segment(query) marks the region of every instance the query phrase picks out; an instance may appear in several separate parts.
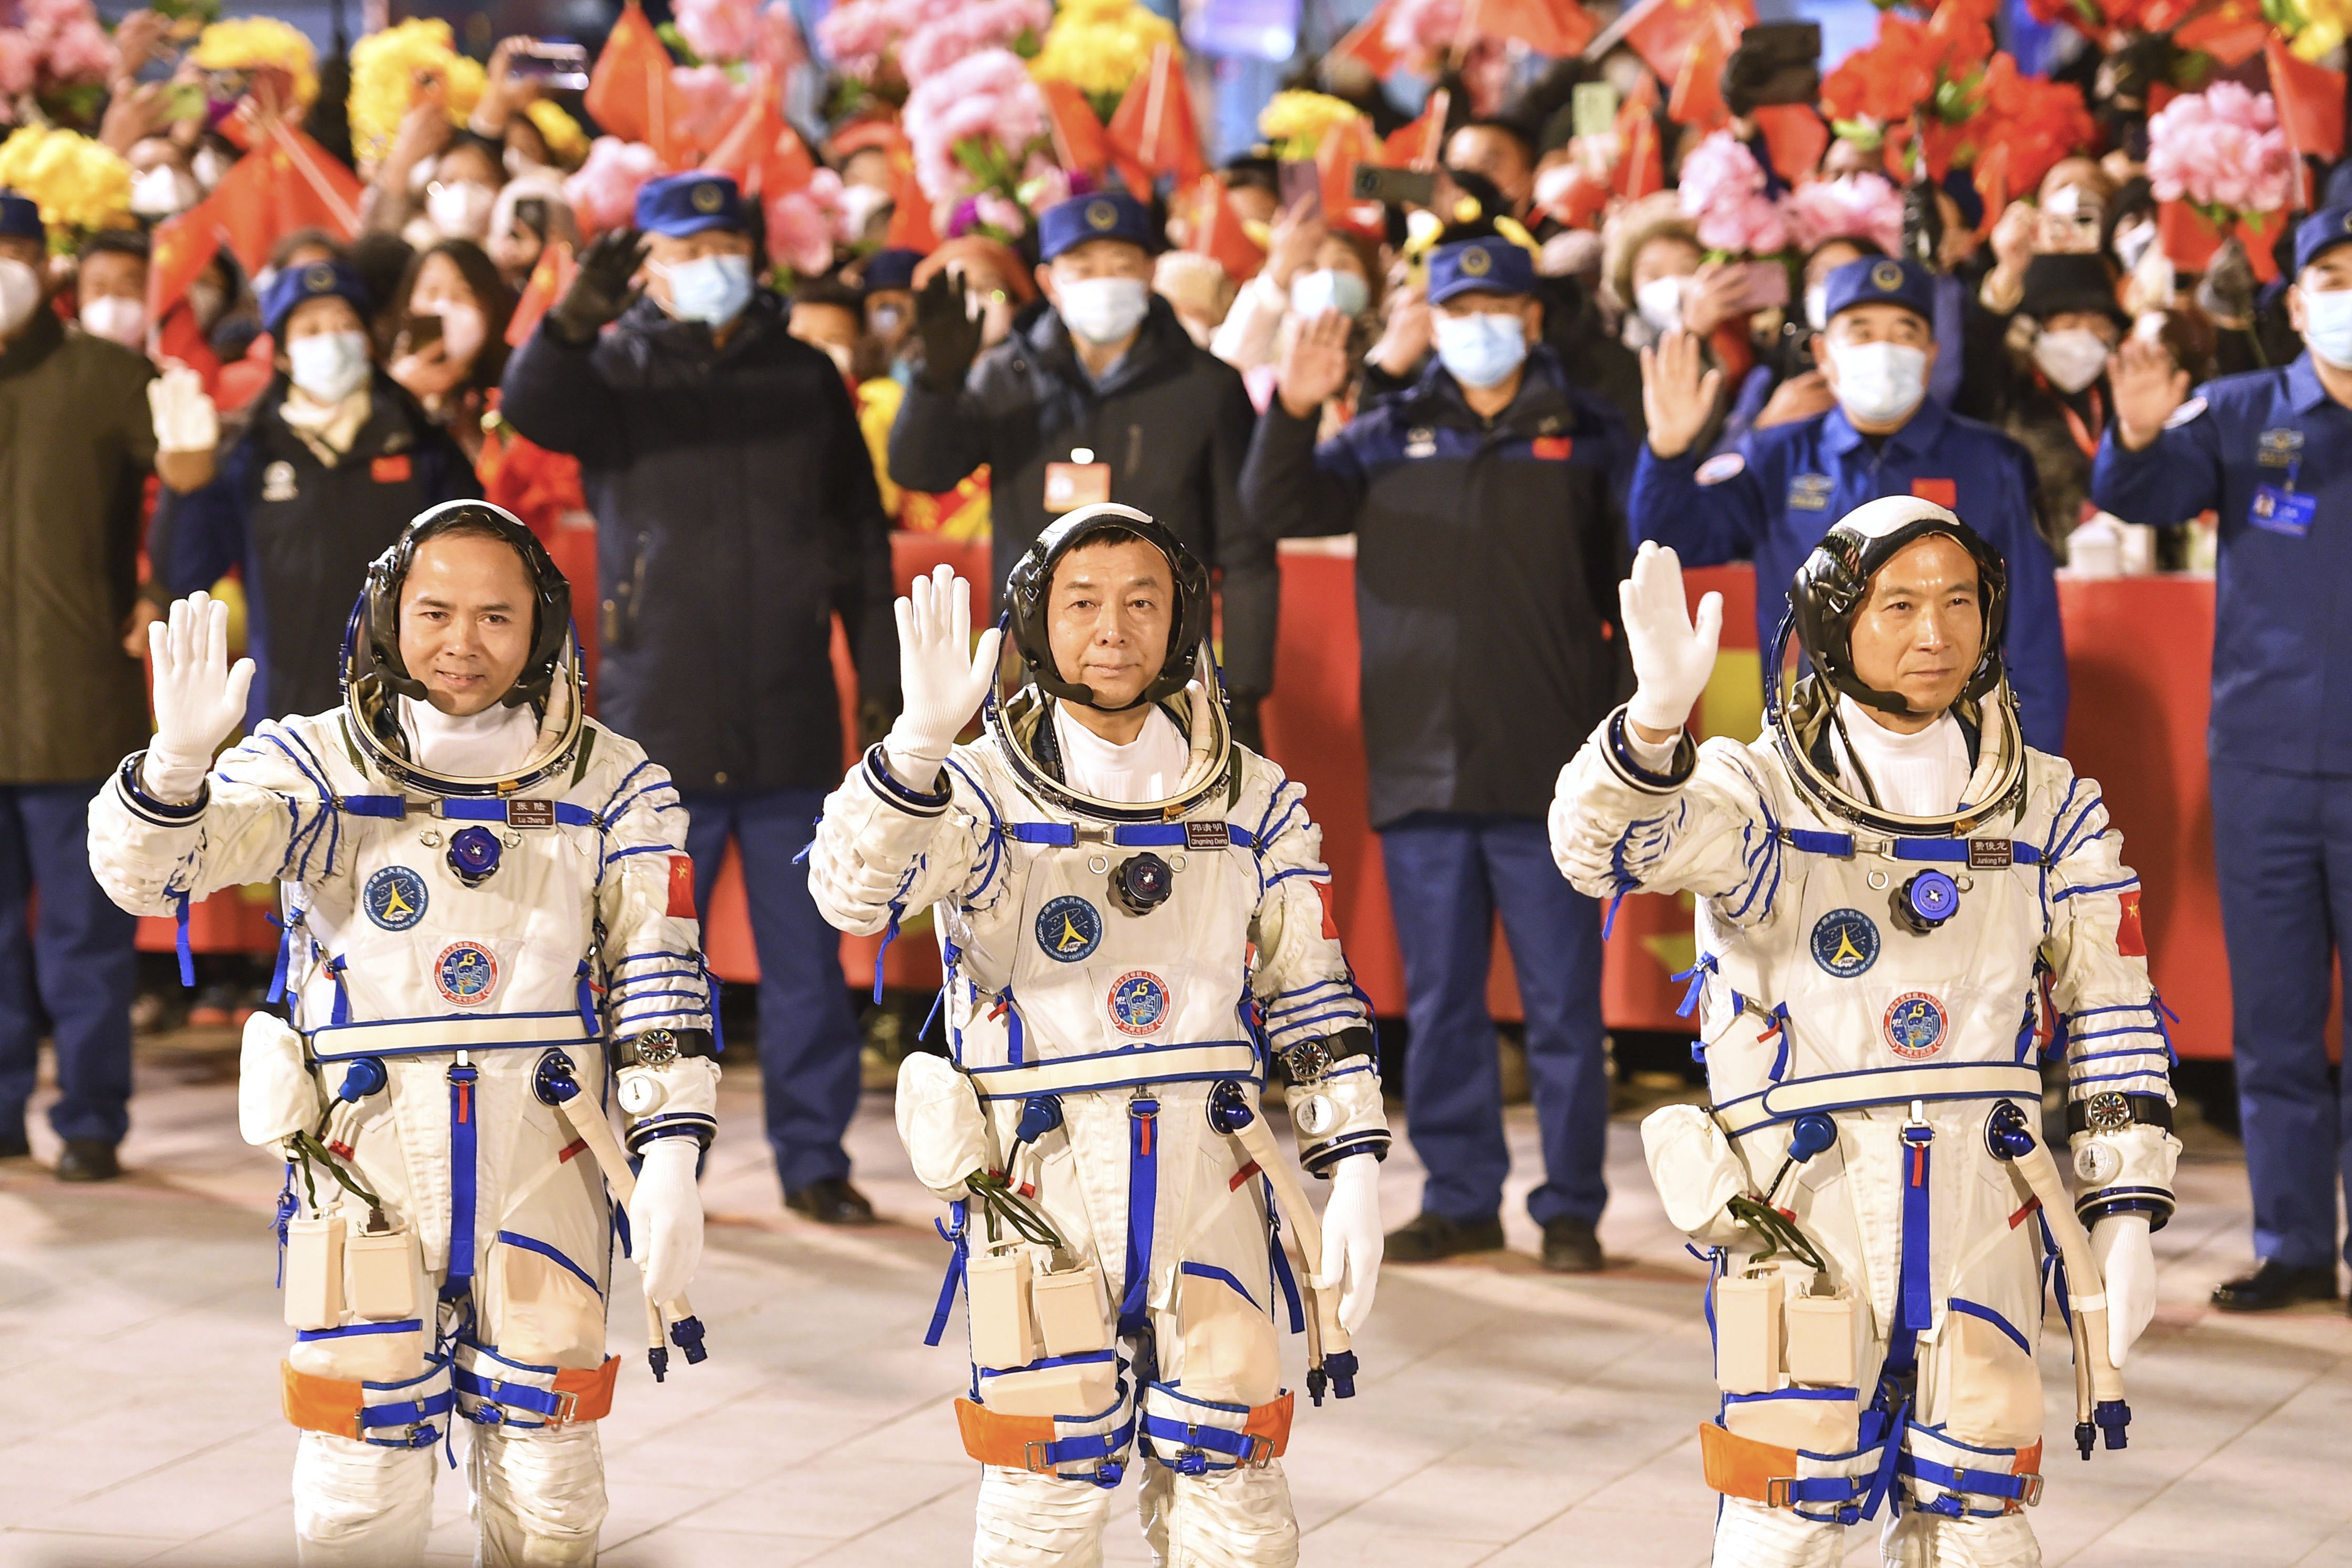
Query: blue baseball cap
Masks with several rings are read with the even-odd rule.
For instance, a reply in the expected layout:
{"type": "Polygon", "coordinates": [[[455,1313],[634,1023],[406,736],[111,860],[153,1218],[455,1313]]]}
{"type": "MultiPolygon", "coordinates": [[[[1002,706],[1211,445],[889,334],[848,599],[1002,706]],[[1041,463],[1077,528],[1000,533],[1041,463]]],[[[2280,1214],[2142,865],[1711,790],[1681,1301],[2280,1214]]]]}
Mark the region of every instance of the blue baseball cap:
{"type": "Polygon", "coordinates": [[[373,305],[368,289],[358,273],[343,260],[316,261],[281,271],[272,282],[262,300],[264,330],[274,337],[282,338],[287,321],[299,305],[310,300],[331,296],[345,299],[364,321],[373,314],[373,305]]]}
{"type": "Polygon", "coordinates": [[[2297,226],[2295,233],[2295,266],[2298,272],[2337,246],[2352,242],[2352,205],[2332,205],[2313,213],[2297,226]]]}
{"type": "Polygon", "coordinates": [[[921,252],[904,247],[887,247],[877,251],[868,259],[862,274],[863,288],[867,291],[912,289],[915,269],[924,258],[921,252]]]}
{"type": "Polygon", "coordinates": [[[46,232],[36,202],[13,191],[0,191],[0,237],[45,239],[46,232]]]}
{"type": "Polygon", "coordinates": [[[1849,308],[1874,304],[1892,304],[1906,309],[1932,325],[1934,319],[1934,278],[1924,266],[1913,259],[1879,257],[1856,259],[1835,269],[1827,281],[1823,325],[1849,308]]]}
{"type": "Polygon", "coordinates": [[[1066,200],[1047,209],[1037,221],[1041,259],[1048,261],[1081,244],[1096,240],[1118,240],[1137,245],[1150,254],[1158,248],[1150,215],[1144,205],[1124,191],[1108,190],[1066,200]]]}
{"type": "Polygon", "coordinates": [[[1428,265],[1427,301],[1435,305],[1458,295],[1476,291],[1510,295],[1533,293],[1538,284],[1533,258],[1523,247],[1499,236],[1487,236],[1440,246],[1432,252],[1428,265]]]}
{"type": "Polygon", "coordinates": [[[741,229],[746,227],[740,188],[732,178],[722,174],[687,173],[652,179],[638,189],[633,218],[638,230],[671,237],[684,237],[715,228],[741,229]]]}

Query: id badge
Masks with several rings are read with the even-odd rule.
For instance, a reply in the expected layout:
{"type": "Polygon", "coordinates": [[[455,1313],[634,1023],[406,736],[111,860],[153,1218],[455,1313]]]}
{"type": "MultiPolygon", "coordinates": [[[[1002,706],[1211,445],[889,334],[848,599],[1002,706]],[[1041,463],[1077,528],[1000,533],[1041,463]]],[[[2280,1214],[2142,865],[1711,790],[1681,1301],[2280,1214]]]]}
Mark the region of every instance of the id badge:
{"type": "Polygon", "coordinates": [[[2295,539],[2306,536],[2315,514],[2316,496],[2264,483],[2257,488],[2247,519],[2250,525],[2295,539]]]}
{"type": "Polygon", "coordinates": [[[1062,461],[1046,464],[1044,489],[1044,506],[1048,512],[1065,512],[1085,506],[1110,500],[1110,466],[1101,462],[1079,463],[1062,461]]]}

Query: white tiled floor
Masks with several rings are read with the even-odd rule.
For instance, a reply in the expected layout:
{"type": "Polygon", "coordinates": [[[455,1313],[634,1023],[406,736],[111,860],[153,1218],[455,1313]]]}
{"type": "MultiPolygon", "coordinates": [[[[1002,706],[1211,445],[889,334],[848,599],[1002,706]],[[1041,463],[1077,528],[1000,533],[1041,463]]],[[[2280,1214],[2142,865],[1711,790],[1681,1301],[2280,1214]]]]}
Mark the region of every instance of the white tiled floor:
{"type": "MultiPolygon", "coordinates": [[[[0,1568],[163,1563],[245,1568],[291,1563],[287,1472],[294,1438],[277,1415],[275,1365],[282,1346],[268,1224],[278,1172],[235,1137],[234,1053],[142,1056],[128,1181],[104,1189],[62,1186],[28,1162],[0,1163],[0,1568]]],[[[1537,1268],[1532,1225],[1510,1215],[1513,1253],[1385,1274],[1374,1322],[1359,1342],[1366,1369],[1360,1398],[1301,1412],[1287,1463],[1310,1564],[1356,1568],[1704,1563],[1714,1507],[1699,1481],[1694,1427],[1713,1404],[1694,1263],[1667,1228],[1643,1173],[1632,1120],[1612,1125],[1612,1205],[1601,1232],[1616,1268],[1572,1280],[1537,1268]]],[[[947,1399],[961,1382],[955,1352],[919,1344],[944,1258],[929,1199],[905,1176],[885,1100],[869,1097],[852,1136],[862,1184],[893,1223],[864,1232],[824,1231],[782,1211],[758,1126],[753,1083],[740,1073],[724,1092],[726,1127],[705,1186],[713,1225],[696,1300],[711,1329],[712,1359],[656,1386],[635,1361],[604,1430],[612,1501],[604,1560],[614,1568],[944,1565],[966,1561],[974,1468],[960,1455],[947,1399]]],[[[2352,1320],[2315,1308],[2257,1321],[2216,1316],[2201,1305],[2210,1286],[2247,1261],[2243,1171],[2220,1145],[2182,1170],[2182,1213],[2158,1238],[2165,1306],[2132,1365],[2132,1447],[2084,1465],[2060,1457],[2035,1521],[2049,1562],[2091,1568],[2352,1568],[2352,1320]]],[[[444,1476],[434,1560],[462,1561],[471,1548],[457,1478],[444,1476]]],[[[1405,1154],[1383,1172],[1391,1223],[1414,1210],[1418,1170],[1405,1154]]],[[[2054,1422],[2063,1423],[2072,1388],[2062,1340],[2042,1345],[2054,1422]]],[[[1533,1131],[1523,1110],[1511,1118],[1520,1171],[1532,1169],[1533,1131]]],[[[1120,1529],[1110,1561],[1148,1562],[1139,1534],[1120,1529]]],[[[1856,1531],[1849,1562],[1876,1563],[1868,1530],[1856,1531]]]]}

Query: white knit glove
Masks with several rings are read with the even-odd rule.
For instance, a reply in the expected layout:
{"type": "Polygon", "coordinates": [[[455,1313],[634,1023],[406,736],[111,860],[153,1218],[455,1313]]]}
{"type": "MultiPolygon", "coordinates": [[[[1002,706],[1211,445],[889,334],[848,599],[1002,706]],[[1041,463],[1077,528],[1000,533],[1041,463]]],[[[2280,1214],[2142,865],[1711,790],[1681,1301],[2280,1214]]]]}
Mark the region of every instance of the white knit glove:
{"type": "Polygon", "coordinates": [[[1370,1316],[1385,1245],[1378,1194],[1379,1160],[1367,1152],[1342,1157],[1330,1171],[1332,1190],[1322,1215],[1322,1255],[1319,1265],[1320,1278],[1338,1283],[1345,1276],[1339,1309],[1341,1324],[1353,1335],[1370,1316]]]}
{"type": "Polygon", "coordinates": [[[1716,660],[1723,609],[1720,594],[1710,593],[1702,597],[1695,626],[1686,601],[1678,559],[1674,551],[1645,541],[1633,560],[1630,576],[1619,585],[1622,616],[1638,687],[1627,708],[1633,723],[1654,731],[1680,731],[1707,684],[1716,660]]]}
{"type": "Polygon", "coordinates": [[[168,453],[213,451],[219,442],[217,412],[196,371],[173,363],[146,385],[158,449],[168,453]]]}
{"type": "Polygon", "coordinates": [[[2094,1223],[2090,1237],[2105,1286],[2112,1364],[2122,1369],[2131,1347],[2153,1319],[2156,1302],[2156,1268],[2147,1215],[2126,1212],[2103,1217],[2094,1223]]]}
{"type": "Polygon", "coordinates": [[[983,633],[975,647],[971,636],[971,585],[942,563],[930,577],[914,580],[910,596],[898,599],[895,607],[900,644],[903,709],[883,743],[892,776],[910,789],[929,793],[935,789],[941,763],[996,678],[1000,633],[993,627],[983,633]]]}
{"type": "Polygon", "coordinates": [[[644,1279],[646,1297],[656,1302],[670,1302],[684,1294],[696,1271],[703,1247],[704,1216],[696,1178],[699,1150],[692,1138],[672,1137],[656,1141],[646,1147],[628,1208],[632,1248],[644,1279]]]}
{"type": "Polygon", "coordinates": [[[168,619],[153,622],[149,628],[157,731],[141,771],[143,787],[153,799],[177,805],[195,798],[220,744],[242,729],[256,664],[248,657],[229,667],[226,657],[227,606],[201,591],[172,605],[168,619]]]}

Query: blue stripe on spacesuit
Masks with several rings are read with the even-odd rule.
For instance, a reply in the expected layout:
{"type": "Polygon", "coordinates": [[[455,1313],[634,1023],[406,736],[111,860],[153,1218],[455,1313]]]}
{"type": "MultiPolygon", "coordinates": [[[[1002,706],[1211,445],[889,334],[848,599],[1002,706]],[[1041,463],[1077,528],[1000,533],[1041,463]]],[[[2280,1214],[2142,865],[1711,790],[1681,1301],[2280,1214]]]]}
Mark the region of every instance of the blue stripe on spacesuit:
{"type": "Polygon", "coordinates": [[[2053,901],[2062,901],[2075,896],[2116,891],[2140,887],[2137,877],[2128,877],[2119,880],[2104,884],[2068,887],[2059,891],[2054,897],[2053,901]]]}
{"type": "Polygon", "coordinates": [[[284,754],[318,791],[321,810],[307,828],[298,831],[289,841],[288,858],[292,860],[298,844],[301,854],[295,871],[296,880],[309,880],[310,855],[322,829],[331,833],[325,870],[331,871],[340,834],[340,816],[332,809],[333,792],[326,783],[321,772],[315,771],[275,732],[258,738],[267,740],[284,754]]]}
{"type": "Polygon", "coordinates": [[[447,1265],[441,1300],[453,1301],[467,1293],[473,1274],[478,1142],[477,1106],[474,1092],[479,1070],[470,1065],[453,1064],[446,1074],[450,1087],[450,1141],[451,1217],[447,1265]]]}
{"type": "Polygon", "coordinates": [[[1122,1337],[1140,1333],[1146,1324],[1156,1206],[1158,1151],[1157,1122],[1158,1100],[1140,1097],[1129,1101],[1130,1155],[1125,1273],[1118,1325],[1122,1337]]]}
{"type": "Polygon", "coordinates": [[[988,858],[978,880],[962,900],[965,909],[974,908],[976,900],[988,889],[1005,862],[1003,824],[992,800],[964,766],[950,756],[944,765],[961,777],[970,792],[982,803],[989,816],[989,832],[986,843],[988,858]]]}
{"type": "Polygon", "coordinates": [[[655,765],[650,758],[643,759],[618,781],[600,815],[611,819],[620,815],[612,809],[620,799],[623,793],[638,775],[655,765]]]}
{"type": "Polygon", "coordinates": [[[1228,1285],[1255,1308],[1258,1305],[1251,1293],[1234,1273],[1216,1266],[1188,1261],[1179,1263],[1179,1274],[1219,1280],[1228,1285]]]}
{"type": "Polygon", "coordinates": [[[524,1235],[501,1229],[495,1233],[495,1241],[543,1256],[558,1264],[589,1286],[600,1299],[604,1295],[604,1289],[585,1269],[551,1244],[524,1235]]]}
{"type": "Polygon", "coordinates": [[[2032,1346],[2024,1334],[1998,1311],[1986,1306],[1954,1296],[1948,1298],[1948,1309],[1990,1322],[2002,1332],[2030,1357],[2034,1353],[2032,1346]]]}

